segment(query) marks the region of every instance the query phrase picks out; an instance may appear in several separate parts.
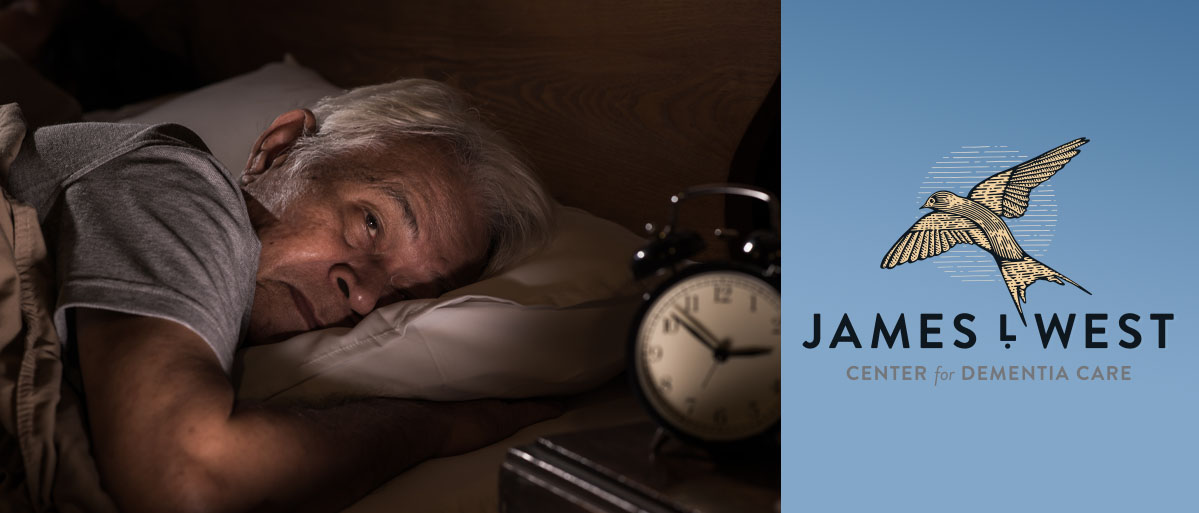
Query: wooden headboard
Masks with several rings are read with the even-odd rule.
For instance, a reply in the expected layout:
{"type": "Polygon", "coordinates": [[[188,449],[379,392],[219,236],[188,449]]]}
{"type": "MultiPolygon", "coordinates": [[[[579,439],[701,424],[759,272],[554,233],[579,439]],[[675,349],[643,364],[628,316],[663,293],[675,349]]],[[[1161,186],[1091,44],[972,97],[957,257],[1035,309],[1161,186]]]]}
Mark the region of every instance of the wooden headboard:
{"type": "MultiPolygon", "coordinates": [[[[778,76],[780,67],[780,5],[777,0],[475,1],[282,1],[186,0],[172,3],[146,0],[108,0],[143,29],[157,45],[185,58],[204,80],[215,80],[249,71],[288,52],[336,84],[349,87],[415,76],[442,80],[468,92],[491,123],[521,148],[559,201],[588,210],[635,230],[665,216],[669,196],[689,185],[726,180],[733,155],[745,129],[778,76]]],[[[715,202],[695,212],[697,223],[717,227],[723,218],[722,203],[715,202]]]]}

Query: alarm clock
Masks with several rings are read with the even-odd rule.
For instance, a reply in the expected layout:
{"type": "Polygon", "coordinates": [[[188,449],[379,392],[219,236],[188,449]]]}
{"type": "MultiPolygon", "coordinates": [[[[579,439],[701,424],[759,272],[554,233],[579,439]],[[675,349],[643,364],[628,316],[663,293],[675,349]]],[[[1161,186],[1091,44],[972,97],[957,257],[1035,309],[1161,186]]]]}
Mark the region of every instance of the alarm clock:
{"type": "Polygon", "coordinates": [[[633,321],[629,339],[630,377],[634,391],[654,421],[677,439],[714,448],[761,440],[778,431],[781,401],[781,313],[778,202],[764,189],[732,184],[695,186],[672,197],[671,220],[653,234],[649,242],[634,255],[632,269],[638,278],[668,274],[664,282],[643,296],[644,302],[633,321]],[[720,229],[715,233],[730,242],[730,260],[687,264],[686,260],[704,249],[703,239],[695,232],[676,229],[679,204],[692,197],[715,194],[734,194],[762,200],[771,206],[772,226],[742,237],[720,229]]]}

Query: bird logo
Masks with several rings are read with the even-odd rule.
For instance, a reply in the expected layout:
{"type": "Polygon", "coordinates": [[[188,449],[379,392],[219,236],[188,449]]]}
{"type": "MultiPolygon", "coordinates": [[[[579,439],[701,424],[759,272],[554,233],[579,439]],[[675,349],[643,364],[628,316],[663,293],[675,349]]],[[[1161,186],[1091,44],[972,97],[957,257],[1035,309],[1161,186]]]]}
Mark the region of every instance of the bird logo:
{"type": "Polygon", "coordinates": [[[1078,138],[1022,163],[993,175],[979,183],[965,197],[943,190],[933,193],[921,207],[934,210],[914,223],[893,245],[881,262],[882,269],[890,269],[902,264],[934,257],[949,250],[958,244],[974,244],[993,255],[1023,324],[1027,325],[1021,306],[1026,301],[1026,288],[1040,279],[1063,285],[1068,282],[1088,294],[1092,294],[1074,281],[1030,256],[1020,247],[1008,226],[1000,217],[1015,219],[1023,216],[1028,208],[1030,192],[1051,177],[1080,152],[1079,148],[1090,140],[1078,138]]]}

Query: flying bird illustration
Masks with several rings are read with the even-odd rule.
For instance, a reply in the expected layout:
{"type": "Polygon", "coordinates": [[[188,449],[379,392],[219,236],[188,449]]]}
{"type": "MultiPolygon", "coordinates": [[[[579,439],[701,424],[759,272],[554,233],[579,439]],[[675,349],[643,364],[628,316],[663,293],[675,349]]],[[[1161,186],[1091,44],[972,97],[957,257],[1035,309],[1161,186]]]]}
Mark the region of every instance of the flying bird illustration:
{"type": "Polygon", "coordinates": [[[1026,302],[1026,288],[1038,280],[1044,280],[1063,285],[1065,280],[1088,294],[1092,294],[1077,283],[1025,253],[1001,217],[1018,218],[1025,215],[1031,190],[1050,178],[1080,152],[1079,147],[1090,141],[1080,137],[1034,158],[987,178],[971,189],[966,198],[944,190],[933,193],[922,207],[934,210],[921,218],[899,238],[882,260],[881,267],[885,269],[939,255],[960,243],[976,245],[993,254],[1022,321],[1027,326],[1020,303],[1026,302]]]}

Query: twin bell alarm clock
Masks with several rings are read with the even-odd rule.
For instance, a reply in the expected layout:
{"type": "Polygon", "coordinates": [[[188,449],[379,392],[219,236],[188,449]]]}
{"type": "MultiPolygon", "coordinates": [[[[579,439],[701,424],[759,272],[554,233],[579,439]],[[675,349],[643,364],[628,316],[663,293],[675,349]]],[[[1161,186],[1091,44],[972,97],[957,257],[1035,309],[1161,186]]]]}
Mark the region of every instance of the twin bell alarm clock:
{"type": "Polygon", "coordinates": [[[631,326],[628,349],[630,377],[636,394],[655,422],[676,439],[710,448],[729,447],[778,436],[781,399],[781,318],[779,202],[765,189],[735,184],[716,184],[692,187],[672,197],[670,221],[652,233],[649,242],[635,253],[631,267],[636,278],[666,277],[660,285],[643,296],[644,301],[631,326]],[[715,234],[730,244],[729,259],[694,263],[688,260],[705,249],[703,238],[696,232],[677,227],[679,206],[691,198],[710,195],[740,195],[768,203],[772,225],[744,234],[715,229],[715,234]]]}

